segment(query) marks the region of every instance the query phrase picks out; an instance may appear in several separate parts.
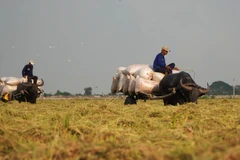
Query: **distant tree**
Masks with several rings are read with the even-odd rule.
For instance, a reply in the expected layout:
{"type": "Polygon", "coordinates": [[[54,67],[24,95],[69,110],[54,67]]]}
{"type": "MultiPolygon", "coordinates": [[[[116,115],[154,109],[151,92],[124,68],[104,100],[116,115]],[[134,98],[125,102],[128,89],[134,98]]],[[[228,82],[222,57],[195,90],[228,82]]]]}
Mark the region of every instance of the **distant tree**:
{"type": "Polygon", "coordinates": [[[208,95],[232,95],[233,93],[233,87],[226,83],[222,81],[216,81],[211,84],[213,85],[210,85],[210,92],[209,90],[208,95]]]}
{"type": "Polygon", "coordinates": [[[91,87],[87,87],[83,89],[85,90],[85,91],[84,95],[88,95],[86,96],[92,95],[92,88],[91,87]]]}
{"type": "Polygon", "coordinates": [[[68,92],[64,91],[66,92],[62,92],[62,95],[65,96],[71,96],[72,94],[68,92]]]}
{"type": "Polygon", "coordinates": [[[54,96],[50,93],[44,93],[43,96],[45,97],[47,97],[54,96]]]}
{"type": "Polygon", "coordinates": [[[235,88],[235,93],[236,95],[240,95],[240,85],[236,85],[235,88]]]}
{"type": "Polygon", "coordinates": [[[63,93],[59,90],[58,89],[54,95],[57,96],[63,95],[61,94],[63,93]]]}
{"type": "Polygon", "coordinates": [[[67,92],[62,92],[59,90],[58,89],[54,95],[57,96],[71,96],[71,93],[67,92]]]}

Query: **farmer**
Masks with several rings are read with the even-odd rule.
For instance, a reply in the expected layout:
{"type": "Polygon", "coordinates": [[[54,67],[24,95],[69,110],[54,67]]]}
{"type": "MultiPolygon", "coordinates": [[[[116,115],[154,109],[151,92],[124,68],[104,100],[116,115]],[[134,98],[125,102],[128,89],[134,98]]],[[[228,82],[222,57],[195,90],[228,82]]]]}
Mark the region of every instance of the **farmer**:
{"type": "Polygon", "coordinates": [[[168,65],[166,65],[165,59],[165,55],[169,54],[167,53],[170,52],[167,46],[163,46],[160,53],[157,54],[154,61],[153,66],[153,68],[155,72],[159,72],[165,74],[165,75],[170,74],[171,74],[173,69],[175,70],[179,70],[176,66],[175,68],[175,63],[171,63],[168,65]]]}
{"type": "Polygon", "coordinates": [[[32,82],[32,78],[33,80],[35,85],[37,83],[38,77],[34,75],[33,74],[33,69],[34,61],[32,60],[30,60],[28,64],[26,64],[22,70],[22,75],[25,79],[26,77],[28,82],[32,82]]]}

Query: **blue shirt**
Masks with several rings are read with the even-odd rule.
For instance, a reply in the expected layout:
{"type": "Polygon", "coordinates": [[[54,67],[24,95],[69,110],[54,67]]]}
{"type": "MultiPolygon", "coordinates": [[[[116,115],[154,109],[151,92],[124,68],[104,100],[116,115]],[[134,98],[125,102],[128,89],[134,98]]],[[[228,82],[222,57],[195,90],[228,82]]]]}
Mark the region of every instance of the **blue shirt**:
{"type": "Polygon", "coordinates": [[[22,70],[22,75],[24,78],[25,75],[29,76],[33,76],[33,66],[32,66],[28,64],[27,65],[26,64],[22,70]]]}
{"type": "Polygon", "coordinates": [[[160,68],[165,68],[166,66],[165,58],[163,54],[162,53],[158,53],[156,57],[155,58],[153,65],[154,72],[155,71],[156,71],[160,68]]]}

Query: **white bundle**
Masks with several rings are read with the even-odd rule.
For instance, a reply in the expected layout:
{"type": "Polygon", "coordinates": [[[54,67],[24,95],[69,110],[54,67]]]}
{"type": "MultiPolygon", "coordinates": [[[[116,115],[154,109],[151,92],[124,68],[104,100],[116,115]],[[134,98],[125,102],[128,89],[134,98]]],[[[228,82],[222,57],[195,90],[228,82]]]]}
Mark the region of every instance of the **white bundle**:
{"type": "Polygon", "coordinates": [[[130,77],[131,76],[127,75],[125,77],[125,82],[123,86],[123,91],[122,91],[124,95],[127,95],[128,93],[128,89],[129,85],[130,77]]]}
{"type": "Polygon", "coordinates": [[[16,90],[17,88],[17,84],[16,86],[6,85],[0,85],[0,95],[3,95],[7,93],[10,93],[16,90]]]}
{"type": "Polygon", "coordinates": [[[153,78],[153,70],[149,67],[145,67],[147,68],[142,68],[138,70],[133,74],[135,78],[136,77],[139,76],[139,77],[150,80],[153,78]]]}
{"type": "Polygon", "coordinates": [[[119,74],[119,79],[117,88],[117,92],[122,92],[123,90],[123,88],[125,84],[126,80],[126,76],[122,73],[119,74]]]}
{"type": "Polygon", "coordinates": [[[125,67],[118,67],[116,74],[116,77],[119,78],[120,74],[121,73],[123,73],[121,72],[127,68],[125,67]]]}
{"type": "Polygon", "coordinates": [[[153,71],[153,65],[151,65],[153,64],[149,65],[149,66],[153,71]]]}
{"type": "Polygon", "coordinates": [[[1,76],[0,81],[3,85],[5,82],[6,81],[10,78],[12,77],[2,77],[1,76]]]}
{"type": "Polygon", "coordinates": [[[126,75],[132,75],[138,70],[142,68],[146,68],[149,67],[149,64],[134,64],[129,66],[124,70],[121,72],[124,73],[126,75]]]}
{"type": "Polygon", "coordinates": [[[152,80],[155,81],[160,82],[165,75],[162,73],[158,72],[154,72],[153,75],[153,76],[152,80]]]}
{"type": "Polygon", "coordinates": [[[159,82],[155,81],[149,80],[144,79],[138,76],[136,78],[135,93],[137,94],[139,92],[143,92],[147,94],[158,94],[159,92],[159,82]]]}
{"type": "Polygon", "coordinates": [[[131,96],[135,94],[135,90],[136,78],[134,76],[130,75],[130,78],[128,88],[128,94],[131,96]]]}
{"type": "Polygon", "coordinates": [[[117,88],[119,79],[115,76],[114,75],[112,82],[111,89],[111,93],[114,94],[117,92],[117,88]]]}
{"type": "MultiPolygon", "coordinates": [[[[27,78],[23,78],[11,77],[2,77],[0,80],[0,84],[4,85],[4,84],[12,86],[16,86],[20,83],[25,82],[27,82],[27,78]]],[[[43,80],[42,79],[38,79],[37,81],[37,85],[41,85],[43,84],[43,80]]],[[[32,82],[33,84],[33,79],[32,82]]]]}
{"type": "Polygon", "coordinates": [[[181,72],[181,71],[173,69],[172,72],[172,74],[178,73],[181,72]]]}
{"type": "MultiPolygon", "coordinates": [[[[165,75],[165,74],[159,72],[155,72],[154,71],[152,80],[155,81],[160,82],[165,75]]],[[[181,71],[176,70],[172,70],[172,74],[178,73],[181,71]]]]}
{"type": "Polygon", "coordinates": [[[10,77],[2,77],[0,80],[1,84],[5,84],[13,86],[15,86],[19,83],[25,82],[27,80],[24,78],[10,77]]]}
{"type": "Polygon", "coordinates": [[[0,84],[0,97],[2,95],[2,91],[5,85],[4,84],[0,84]]]}

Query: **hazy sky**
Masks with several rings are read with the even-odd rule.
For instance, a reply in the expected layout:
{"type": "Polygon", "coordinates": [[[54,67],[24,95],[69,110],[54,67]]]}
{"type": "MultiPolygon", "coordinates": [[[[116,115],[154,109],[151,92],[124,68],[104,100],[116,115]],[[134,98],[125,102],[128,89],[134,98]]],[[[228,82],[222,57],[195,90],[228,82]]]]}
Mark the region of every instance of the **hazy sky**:
{"type": "MultiPolygon", "coordinates": [[[[194,81],[205,88],[207,82],[211,85],[214,81],[221,80],[232,85],[235,78],[235,84],[240,84],[240,75],[238,72],[240,65],[239,61],[240,55],[239,51],[240,41],[240,12],[239,8],[240,4],[240,0],[200,0],[196,1],[192,0],[120,0],[0,0],[0,77],[10,76],[17,77],[21,77],[21,71],[23,67],[31,59],[35,60],[34,74],[45,80],[45,84],[44,89],[46,93],[54,93],[58,90],[73,93],[84,93],[84,87],[93,87],[93,93],[110,93],[112,78],[115,74],[118,67],[123,66],[128,66],[134,64],[152,64],[155,57],[163,45],[168,45],[171,51],[166,57],[167,63],[175,62],[180,69],[191,69],[195,71],[194,81]]],[[[188,71],[193,76],[194,72],[188,71]]]]}

